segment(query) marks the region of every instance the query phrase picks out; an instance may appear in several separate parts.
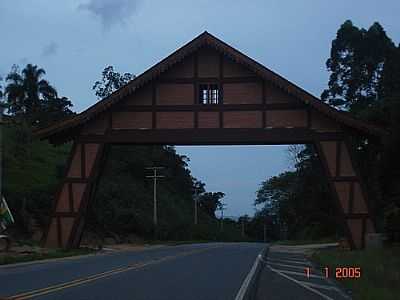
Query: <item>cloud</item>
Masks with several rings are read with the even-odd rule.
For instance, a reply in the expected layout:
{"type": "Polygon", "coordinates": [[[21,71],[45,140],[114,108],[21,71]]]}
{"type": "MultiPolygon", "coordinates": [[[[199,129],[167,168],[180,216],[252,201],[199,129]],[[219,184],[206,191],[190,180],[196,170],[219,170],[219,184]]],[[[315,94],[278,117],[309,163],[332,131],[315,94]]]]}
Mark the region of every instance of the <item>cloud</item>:
{"type": "Polygon", "coordinates": [[[99,18],[103,25],[105,29],[109,29],[112,26],[118,24],[123,24],[136,13],[138,5],[140,0],[89,0],[89,3],[79,5],[78,9],[87,10],[95,16],[99,18]]]}
{"type": "Polygon", "coordinates": [[[57,52],[59,47],[57,43],[53,41],[43,47],[42,51],[42,55],[43,57],[47,57],[55,55],[57,52]]]}

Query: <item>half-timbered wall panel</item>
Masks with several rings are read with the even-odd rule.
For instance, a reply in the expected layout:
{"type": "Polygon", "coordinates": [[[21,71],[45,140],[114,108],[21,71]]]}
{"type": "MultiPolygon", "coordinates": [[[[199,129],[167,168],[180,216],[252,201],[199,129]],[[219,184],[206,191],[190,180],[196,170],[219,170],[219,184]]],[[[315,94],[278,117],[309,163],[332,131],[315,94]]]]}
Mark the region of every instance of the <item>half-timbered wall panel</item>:
{"type": "Polygon", "coordinates": [[[152,87],[151,85],[147,85],[143,87],[142,87],[137,90],[132,94],[127,96],[123,103],[126,105],[134,105],[132,106],[141,105],[151,105],[152,103],[152,87]]]}
{"type": "Polygon", "coordinates": [[[194,57],[193,55],[186,58],[182,61],[176,64],[170,69],[163,73],[160,78],[162,79],[167,78],[190,78],[194,77],[194,57]]]}
{"type": "Polygon", "coordinates": [[[359,182],[355,182],[354,185],[354,191],[353,209],[353,213],[368,213],[367,207],[366,206],[366,202],[363,195],[359,182]]]}
{"type": "Polygon", "coordinates": [[[85,170],[85,177],[89,177],[94,164],[95,159],[98,152],[99,144],[90,144],[90,143],[84,145],[85,153],[85,166],[84,164],[85,170]]]}
{"type": "Polygon", "coordinates": [[[52,217],[50,222],[48,230],[46,239],[45,244],[46,247],[59,247],[58,238],[58,224],[57,219],[56,217],[52,217]]]}
{"type": "Polygon", "coordinates": [[[257,82],[252,83],[228,83],[223,85],[223,94],[224,94],[223,98],[224,104],[257,104],[262,103],[262,84],[257,82]]]}
{"type": "Polygon", "coordinates": [[[224,112],[223,117],[223,127],[226,128],[261,128],[262,126],[262,112],[260,111],[230,111],[228,112],[224,112]]]}
{"type": "Polygon", "coordinates": [[[89,143],[78,143],[73,146],[71,150],[71,156],[66,177],[62,183],[56,197],[52,220],[51,221],[46,236],[46,246],[51,247],[65,247],[77,246],[81,232],[76,230],[83,230],[78,226],[87,206],[87,198],[89,198],[94,182],[93,178],[97,178],[98,174],[93,170],[98,170],[104,146],[99,144],[89,143]]]}
{"type": "Polygon", "coordinates": [[[63,184],[63,186],[60,194],[58,203],[57,204],[57,211],[62,212],[70,212],[69,193],[69,191],[68,184],[63,184]]]}
{"type": "Polygon", "coordinates": [[[193,128],[194,126],[194,113],[192,112],[157,112],[156,118],[157,120],[157,128],[164,129],[174,129],[193,128]]]}
{"type": "Polygon", "coordinates": [[[328,181],[333,190],[333,197],[338,200],[341,208],[343,219],[347,224],[348,233],[351,238],[352,247],[361,248],[365,245],[365,232],[371,233],[375,230],[368,211],[367,195],[362,192],[360,177],[354,169],[346,141],[340,140],[334,141],[323,141],[317,143],[317,148],[328,178],[328,181]]]}
{"type": "Polygon", "coordinates": [[[189,105],[194,104],[194,84],[159,84],[157,87],[157,105],[189,105]]]}
{"type": "Polygon", "coordinates": [[[363,240],[364,238],[362,234],[362,227],[363,227],[362,223],[363,223],[362,219],[347,219],[348,226],[351,232],[355,246],[359,249],[362,248],[363,244],[363,240]]]}
{"type": "Polygon", "coordinates": [[[353,168],[351,160],[346,146],[345,143],[342,142],[340,148],[340,162],[341,160],[340,167],[340,176],[355,176],[354,168],[353,168]]]}
{"type": "Polygon", "coordinates": [[[336,132],[341,131],[340,125],[336,122],[329,118],[314,110],[311,110],[311,129],[315,130],[319,132],[336,132]]]}
{"type": "Polygon", "coordinates": [[[265,87],[266,103],[299,103],[299,102],[296,98],[285,92],[279,88],[273,85],[268,82],[265,82],[265,87]]]}
{"type": "Polygon", "coordinates": [[[266,112],[266,128],[282,128],[303,127],[307,127],[307,112],[304,110],[270,110],[266,112]]]}
{"type": "Polygon", "coordinates": [[[216,78],[220,76],[220,66],[219,68],[220,57],[219,53],[213,49],[207,48],[202,48],[198,53],[198,76],[200,77],[204,77],[208,78],[212,77],[216,78]]]}
{"type": "Polygon", "coordinates": [[[224,77],[230,78],[231,77],[244,77],[255,76],[255,73],[254,73],[247,68],[240,64],[228,58],[223,58],[223,63],[224,77]]]}
{"type": "Polygon", "coordinates": [[[335,188],[338,195],[339,200],[344,213],[350,213],[349,208],[350,195],[351,183],[349,182],[335,182],[335,188]]]}
{"type": "Polygon", "coordinates": [[[328,166],[330,176],[334,177],[335,175],[336,177],[336,165],[337,167],[336,158],[337,146],[337,142],[333,141],[325,141],[327,142],[322,142],[320,143],[322,148],[323,153],[326,158],[328,166]]]}
{"type": "Polygon", "coordinates": [[[81,145],[77,145],[76,147],[76,151],[73,153],[73,157],[71,163],[69,167],[68,174],[67,176],[73,178],[78,178],[82,176],[81,157],[82,159],[81,150],[81,145]]]}
{"type": "Polygon", "coordinates": [[[108,124],[107,114],[103,114],[92,120],[82,129],[81,134],[86,135],[88,134],[101,135],[106,131],[108,124]]]}
{"type": "Polygon", "coordinates": [[[82,198],[83,198],[83,194],[85,190],[86,186],[86,183],[71,183],[72,187],[73,207],[72,211],[74,212],[78,212],[80,207],[82,198]]]}
{"type": "Polygon", "coordinates": [[[60,219],[61,233],[61,237],[62,245],[66,245],[68,242],[68,241],[71,236],[71,232],[74,222],[75,219],[72,217],[61,217],[60,219]]]}
{"type": "Polygon", "coordinates": [[[114,112],[112,118],[112,129],[147,129],[152,128],[152,112],[114,112]]]}
{"type": "Polygon", "coordinates": [[[219,126],[219,112],[199,112],[198,115],[198,127],[201,128],[218,128],[219,126]]]}

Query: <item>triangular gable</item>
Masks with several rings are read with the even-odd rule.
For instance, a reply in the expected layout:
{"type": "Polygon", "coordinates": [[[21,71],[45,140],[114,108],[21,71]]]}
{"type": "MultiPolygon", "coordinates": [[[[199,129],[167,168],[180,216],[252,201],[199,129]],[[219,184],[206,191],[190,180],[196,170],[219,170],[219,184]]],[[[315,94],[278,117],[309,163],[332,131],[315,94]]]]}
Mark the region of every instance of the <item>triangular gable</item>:
{"type": "Polygon", "coordinates": [[[56,136],[63,135],[68,136],[67,140],[72,138],[76,130],[129,95],[133,93],[148,82],[159,77],[173,66],[180,62],[203,46],[211,47],[228,57],[235,62],[243,66],[263,79],[276,87],[300,100],[329,118],[345,126],[369,135],[379,136],[386,133],[383,129],[355,119],[350,116],[331,107],[309,93],[237,50],[207,32],[204,32],[194,39],[131,81],[123,87],[90,107],[86,110],[76,115],[69,119],[38,131],[36,135],[43,139],[47,138],[51,139],[56,136]]]}

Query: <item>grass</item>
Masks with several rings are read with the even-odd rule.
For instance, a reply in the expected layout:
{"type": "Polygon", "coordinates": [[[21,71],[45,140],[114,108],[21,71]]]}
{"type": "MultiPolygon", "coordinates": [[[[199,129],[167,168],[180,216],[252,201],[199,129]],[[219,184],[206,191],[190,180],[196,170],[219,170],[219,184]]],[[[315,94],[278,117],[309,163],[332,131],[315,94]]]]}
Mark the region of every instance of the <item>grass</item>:
{"type": "Polygon", "coordinates": [[[96,251],[88,248],[81,248],[79,249],[67,250],[57,249],[51,250],[47,253],[35,253],[23,255],[16,255],[11,253],[6,255],[0,255],[0,265],[11,264],[15,263],[35,261],[47,259],[51,259],[83,255],[90,254],[96,251]]]}
{"type": "Polygon", "coordinates": [[[322,267],[328,266],[332,270],[340,266],[357,267],[361,267],[361,277],[357,279],[346,278],[337,280],[352,291],[353,295],[353,299],[358,300],[398,300],[400,295],[400,247],[394,247],[392,248],[375,249],[359,251],[346,251],[337,249],[321,250],[312,254],[312,259],[322,267]]]}
{"type": "Polygon", "coordinates": [[[273,242],[273,245],[286,245],[288,246],[301,245],[317,244],[324,243],[334,243],[338,241],[332,238],[324,238],[326,239],[312,240],[284,240],[273,242]]]}

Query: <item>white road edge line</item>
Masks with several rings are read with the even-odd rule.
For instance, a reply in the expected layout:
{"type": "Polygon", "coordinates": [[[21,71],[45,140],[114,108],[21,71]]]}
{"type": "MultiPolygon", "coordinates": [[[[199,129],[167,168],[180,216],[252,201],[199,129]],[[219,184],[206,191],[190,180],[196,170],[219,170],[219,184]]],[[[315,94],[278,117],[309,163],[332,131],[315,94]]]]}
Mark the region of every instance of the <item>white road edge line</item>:
{"type": "Polygon", "coordinates": [[[267,267],[272,271],[280,275],[285,278],[298,284],[304,288],[320,296],[324,299],[329,300],[334,300],[334,299],[314,289],[309,286],[302,283],[302,282],[295,279],[275,269],[268,265],[267,267]]]}
{"type": "Polygon", "coordinates": [[[300,282],[311,287],[317,288],[320,289],[331,290],[338,291],[340,290],[336,287],[331,285],[324,285],[313,283],[306,281],[298,281],[300,282]]]}
{"type": "Polygon", "coordinates": [[[272,262],[284,263],[300,265],[308,266],[312,266],[312,264],[310,262],[306,261],[301,262],[297,261],[282,259],[267,258],[267,261],[272,262]]]}
{"type": "Polygon", "coordinates": [[[242,300],[244,297],[251,281],[251,280],[255,274],[256,271],[259,263],[260,263],[262,256],[263,250],[257,257],[250,271],[247,275],[240,288],[235,298],[235,300],[242,300]]]}
{"type": "MultiPolygon", "coordinates": [[[[305,270],[306,268],[307,267],[297,266],[286,264],[277,263],[269,261],[268,264],[273,265],[279,266],[281,267],[285,267],[297,269],[305,270]]],[[[310,267],[309,265],[308,267],[310,267]]]]}
{"type": "Polygon", "coordinates": [[[282,273],[293,275],[305,277],[314,278],[322,279],[326,279],[326,277],[318,275],[310,274],[308,277],[307,274],[304,272],[299,272],[284,270],[274,268],[274,270],[280,271],[282,273]]]}

